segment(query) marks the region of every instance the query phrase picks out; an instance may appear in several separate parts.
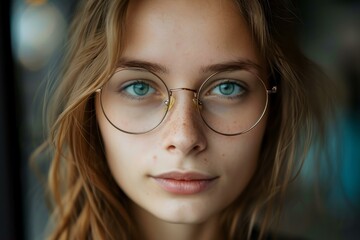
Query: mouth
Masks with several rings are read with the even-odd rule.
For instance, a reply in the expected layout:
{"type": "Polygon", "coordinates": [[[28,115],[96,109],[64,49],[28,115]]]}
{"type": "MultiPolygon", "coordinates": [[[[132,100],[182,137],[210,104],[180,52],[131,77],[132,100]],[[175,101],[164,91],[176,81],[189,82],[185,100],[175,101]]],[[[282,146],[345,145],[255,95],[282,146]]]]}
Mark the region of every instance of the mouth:
{"type": "Polygon", "coordinates": [[[176,194],[187,195],[199,193],[204,191],[208,189],[215,183],[218,178],[217,176],[212,176],[199,173],[191,172],[184,173],[178,172],[169,172],[152,177],[159,186],[164,190],[170,193],[176,194]]]}

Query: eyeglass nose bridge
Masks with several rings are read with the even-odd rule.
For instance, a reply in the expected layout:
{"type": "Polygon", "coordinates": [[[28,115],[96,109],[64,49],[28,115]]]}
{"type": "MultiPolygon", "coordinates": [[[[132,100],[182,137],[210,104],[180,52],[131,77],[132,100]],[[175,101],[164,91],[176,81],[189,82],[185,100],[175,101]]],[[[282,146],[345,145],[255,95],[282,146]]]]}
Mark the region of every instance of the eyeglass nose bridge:
{"type": "Polygon", "coordinates": [[[175,97],[173,96],[173,92],[186,91],[194,92],[192,93],[194,94],[193,103],[194,103],[196,107],[198,107],[202,104],[200,100],[198,98],[198,91],[193,89],[187,88],[172,88],[174,89],[169,89],[169,100],[166,100],[165,103],[168,107],[168,110],[171,110],[175,102],[175,97]]]}

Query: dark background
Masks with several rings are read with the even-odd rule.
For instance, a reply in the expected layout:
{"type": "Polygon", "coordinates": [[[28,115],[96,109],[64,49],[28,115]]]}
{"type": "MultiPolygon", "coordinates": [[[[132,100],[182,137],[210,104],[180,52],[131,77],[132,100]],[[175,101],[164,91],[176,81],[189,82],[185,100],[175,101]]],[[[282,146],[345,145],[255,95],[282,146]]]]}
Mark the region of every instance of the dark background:
{"type": "Polygon", "coordinates": [[[22,165],[20,160],[22,157],[18,138],[19,134],[17,126],[18,126],[17,120],[21,113],[19,99],[16,95],[19,93],[13,72],[14,64],[11,49],[10,26],[10,1],[1,1],[0,10],[1,8],[0,17],[1,21],[0,30],[0,238],[5,239],[24,239],[24,233],[23,228],[25,230],[23,202],[23,185],[21,181],[22,176],[21,171],[22,165]]]}
{"type": "MultiPolygon", "coordinates": [[[[0,151],[0,239],[43,239],[46,225],[48,221],[48,213],[45,205],[43,188],[29,165],[29,155],[43,140],[43,127],[41,121],[41,104],[44,91],[44,80],[52,75],[62,51],[61,47],[65,40],[68,23],[77,1],[61,0],[15,0],[0,2],[0,151]]],[[[360,2],[353,0],[305,0],[296,2],[300,10],[299,15],[302,20],[300,27],[299,43],[307,56],[319,63],[328,74],[342,84],[347,92],[346,104],[339,111],[339,119],[336,124],[340,131],[339,135],[333,136],[342,144],[328,147],[339,150],[339,165],[334,164],[338,177],[336,181],[319,183],[326,192],[320,202],[312,190],[315,180],[310,163],[306,165],[302,174],[290,194],[289,200],[285,207],[284,216],[280,225],[281,231],[313,239],[360,239],[360,117],[360,2]]],[[[46,172],[47,158],[40,166],[40,171],[46,172]]]]}

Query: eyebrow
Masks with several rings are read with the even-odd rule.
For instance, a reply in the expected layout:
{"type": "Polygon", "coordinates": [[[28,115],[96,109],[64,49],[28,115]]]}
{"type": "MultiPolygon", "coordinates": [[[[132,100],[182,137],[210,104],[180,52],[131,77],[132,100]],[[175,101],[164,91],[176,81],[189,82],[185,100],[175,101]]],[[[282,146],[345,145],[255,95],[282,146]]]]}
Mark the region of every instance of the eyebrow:
{"type": "Polygon", "coordinates": [[[217,72],[225,71],[240,70],[251,70],[260,71],[264,69],[258,64],[254,62],[249,59],[240,58],[233,61],[229,61],[221,63],[219,63],[207,66],[202,66],[201,71],[205,73],[210,72],[212,73],[217,72]]]}
{"type": "Polygon", "coordinates": [[[118,67],[129,67],[142,68],[155,73],[165,73],[165,74],[169,73],[169,70],[164,66],[159,64],[141,60],[138,60],[132,59],[123,58],[119,60],[118,67]]]}
{"type": "MultiPolygon", "coordinates": [[[[250,70],[261,71],[263,68],[258,64],[254,62],[249,59],[240,58],[235,60],[231,61],[224,62],[201,67],[200,71],[203,73],[212,73],[224,71],[239,70],[250,70]]],[[[142,68],[155,73],[161,73],[168,74],[169,70],[165,66],[147,61],[134,59],[122,58],[118,63],[118,67],[131,67],[142,68]]]]}

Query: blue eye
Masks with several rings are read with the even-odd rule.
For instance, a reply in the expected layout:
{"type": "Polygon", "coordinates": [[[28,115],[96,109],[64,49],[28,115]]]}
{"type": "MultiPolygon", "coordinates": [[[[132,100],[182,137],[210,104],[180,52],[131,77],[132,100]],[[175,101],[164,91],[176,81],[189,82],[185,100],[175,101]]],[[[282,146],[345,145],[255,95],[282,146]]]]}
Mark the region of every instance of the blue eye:
{"type": "Polygon", "coordinates": [[[234,82],[222,82],[214,87],[212,90],[212,94],[221,95],[227,97],[225,96],[231,97],[235,97],[244,94],[246,91],[246,89],[242,86],[234,82]]]}
{"type": "Polygon", "coordinates": [[[143,97],[151,94],[155,92],[155,89],[153,88],[148,84],[144,82],[138,81],[137,81],[125,87],[124,90],[128,94],[135,97],[143,97]]]}

